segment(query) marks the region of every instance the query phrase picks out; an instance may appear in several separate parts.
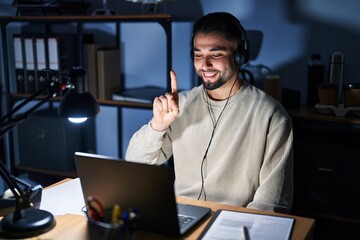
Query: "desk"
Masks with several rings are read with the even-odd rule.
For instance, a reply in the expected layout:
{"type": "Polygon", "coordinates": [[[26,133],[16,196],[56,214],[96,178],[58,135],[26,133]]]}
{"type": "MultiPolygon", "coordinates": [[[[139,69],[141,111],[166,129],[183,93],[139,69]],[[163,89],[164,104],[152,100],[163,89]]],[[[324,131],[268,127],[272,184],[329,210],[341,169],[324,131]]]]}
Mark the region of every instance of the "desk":
{"type": "Polygon", "coordinates": [[[298,108],[294,109],[295,108],[286,109],[288,113],[293,119],[293,120],[314,121],[325,123],[347,124],[348,125],[360,125],[360,118],[358,117],[352,117],[329,115],[324,114],[320,114],[316,108],[303,106],[303,107],[298,108]]]}
{"type": "Polygon", "coordinates": [[[345,117],[320,114],[316,108],[308,107],[303,107],[296,109],[286,109],[293,120],[294,152],[294,198],[292,210],[292,214],[298,214],[316,219],[317,225],[315,233],[316,238],[323,239],[335,238],[344,239],[359,239],[360,215],[360,192],[358,191],[360,160],[360,117],[345,117]]]}
{"type": "MultiPolygon", "coordinates": [[[[240,211],[254,213],[268,214],[269,215],[286,216],[295,218],[295,223],[292,235],[292,239],[312,239],[313,230],[316,222],[313,219],[283,214],[280,214],[249,209],[241,207],[233,206],[211,202],[197,200],[181,197],[177,197],[177,202],[183,203],[203,206],[211,208],[214,211],[221,209],[240,211]]],[[[56,216],[56,224],[55,228],[48,232],[32,239],[32,240],[59,239],[79,240],[88,239],[86,216],[66,214],[67,215],[56,216]]],[[[158,240],[165,239],[181,239],[143,231],[137,231],[137,239],[154,239],[158,240]]],[[[201,224],[182,239],[197,239],[211,218],[209,215],[201,224]]],[[[55,185],[68,181],[68,179],[63,180],[55,185]]]]}

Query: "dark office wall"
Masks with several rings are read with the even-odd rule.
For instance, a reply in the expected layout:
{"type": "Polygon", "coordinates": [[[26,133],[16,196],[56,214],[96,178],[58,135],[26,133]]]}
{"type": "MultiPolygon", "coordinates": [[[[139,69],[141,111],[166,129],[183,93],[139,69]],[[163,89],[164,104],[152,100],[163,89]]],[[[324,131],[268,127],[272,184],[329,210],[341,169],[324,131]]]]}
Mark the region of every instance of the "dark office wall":
{"type": "MultiPolygon", "coordinates": [[[[343,5],[322,0],[314,1],[284,0],[274,0],[270,1],[262,0],[223,1],[209,0],[195,1],[201,4],[201,14],[217,11],[229,11],[239,18],[245,28],[259,30],[264,32],[263,43],[257,58],[251,62],[252,65],[263,64],[268,66],[276,73],[280,75],[282,86],[300,91],[302,104],[306,102],[307,84],[307,62],[312,53],[321,53],[323,62],[326,66],[326,79],[331,54],[335,51],[343,51],[345,56],[344,82],[360,82],[356,72],[360,69],[358,58],[360,54],[360,28],[360,17],[350,9],[360,9],[356,0],[343,1],[343,5]]],[[[173,67],[181,77],[178,79],[182,82],[186,81],[190,82],[194,79],[188,79],[189,66],[192,70],[192,65],[186,64],[191,60],[187,54],[189,50],[187,37],[191,31],[192,24],[198,13],[193,14],[193,18],[185,22],[189,23],[179,31],[176,26],[184,23],[181,16],[186,10],[172,11],[168,2],[168,12],[174,15],[175,21],[173,25],[173,67]],[[183,33],[187,33],[186,38],[183,33]]],[[[140,114],[135,110],[130,110],[124,114],[132,117],[124,119],[127,131],[123,136],[123,148],[126,149],[128,139],[138,127],[130,121],[140,114]]],[[[151,116],[144,115],[143,119],[139,120],[139,125],[147,122],[151,116]]],[[[184,6],[190,1],[180,1],[184,6]]]]}
{"type": "MultiPolygon", "coordinates": [[[[325,81],[329,79],[330,56],[335,51],[342,51],[344,54],[344,74],[343,83],[360,82],[358,70],[360,67],[360,61],[358,61],[360,54],[360,16],[358,12],[360,9],[360,2],[356,0],[336,1],[331,2],[324,0],[311,1],[307,0],[302,1],[298,0],[289,0],[286,4],[288,19],[295,24],[303,26],[306,30],[304,41],[304,47],[302,55],[287,64],[280,66],[279,71],[285,76],[290,76],[292,79],[290,85],[302,91],[302,99],[305,103],[306,89],[306,85],[302,79],[306,78],[306,63],[311,53],[318,53],[322,55],[322,60],[326,67],[325,81]]],[[[284,33],[284,41],[288,34],[284,33]]]]}
{"type": "MultiPolygon", "coordinates": [[[[254,29],[262,31],[264,35],[263,43],[258,58],[250,64],[264,64],[270,67],[281,76],[283,87],[291,88],[301,92],[302,102],[306,103],[307,83],[307,62],[311,54],[316,53],[321,54],[323,63],[328,67],[331,54],[335,51],[341,51],[345,54],[344,83],[360,81],[357,75],[360,63],[357,59],[360,55],[360,16],[358,12],[360,8],[360,2],[356,0],[333,1],[321,0],[314,1],[310,0],[230,0],[226,1],[208,0],[178,0],[173,2],[169,2],[158,8],[159,11],[164,11],[172,15],[175,22],[184,21],[191,23],[201,15],[215,11],[228,11],[238,17],[246,29],[254,29]]],[[[147,8],[140,3],[133,3],[129,1],[108,1],[108,6],[121,14],[131,13],[136,14],[146,12],[147,8]]],[[[101,8],[101,1],[89,0],[92,4],[90,11],[97,8],[101,8]]],[[[186,47],[173,44],[175,51],[180,48],[187,52],[186,47]]],[[[179,67],[177,72],[189,71],[179,67]]],[[[180,58],[175,52],[174,59],[180,58]]],[[[186,58],[182,61],[190,60],[186,58]]],[[[191,31],[191,25],[188,30],[191,31]]]]}
{"type": "MultiPolygon", "coordinates": [[[[339,50],[345,53],[344,82],[360,82],[357,72],[360,67],[358,59],[360,55],[360,16],[355,9],[360,9],[358,0],[331,1],[321,0],[314,1],[308,0],[229,0],[225,1],[211,0],[178,0],[174,2],[168,2],[164,8],[159,8],[159,12],[166,12],[172,15],[174,20],[172,31],[172,61],[173,69],[177,72],[181,88],[190,88],[195,82],[195,77],[189,55],[189,43],[192,23],[195,19],[204,14],[215,11],[229,11],[239,18],[246,29],[255,29],[264,32],[263,43],[257,58],[251,62],[252,65],[263,64],[268,66],[281,76],[281,86],[301,91],[301,102],[306,103],[307,81],[307,61],[311,53],[321,53],[324,64],[328,64],[331,53],[339,50]]],[[[135,25],[127,24],[122,27],[121,32],[124,38],[121,43],[124,50],[122,54],[122,69],[126,86],[131,86],[143,84],[144,79],[148,79],[150,72],[153,84],[160,85],[166,81],[165,64],[163,56],[165,56],[163,33],[159,26],[148,24],[141,24],[135,25]],[[147,36],[139,38],[139,34],[147,36]],[[133,54],[140,50],[140,54],[133,54]],[[152,61],[156,57],[157,61],[152,61]]],[[[98,152],[111,155],[118,155],[119,144],[117,136],[117,109],[109,107],[102,107],[102,111],[97,120],[97,140],[98,152]]],[[[122,150],[126,149],[129,138],[138,127],[147,122],[151,116],[151,111],[131,109],[124,109],[123,118],[122,150]]],[[[121,14],[140,14],[148,10],[140,3],[134,3],[127,1],[114,1],[108,0],[108,7],[121,14]]],[[[0,10],[1,14],[14,14],[14,9],[10,6],[12,1],[8,0],[7,3],[2,3],[0,10]]],[[[102,0],[87,0],[91,5],[89,13],[102,7],[102,0]]],[[[113,32],[110,25],[105,28],[113,32]]]]}

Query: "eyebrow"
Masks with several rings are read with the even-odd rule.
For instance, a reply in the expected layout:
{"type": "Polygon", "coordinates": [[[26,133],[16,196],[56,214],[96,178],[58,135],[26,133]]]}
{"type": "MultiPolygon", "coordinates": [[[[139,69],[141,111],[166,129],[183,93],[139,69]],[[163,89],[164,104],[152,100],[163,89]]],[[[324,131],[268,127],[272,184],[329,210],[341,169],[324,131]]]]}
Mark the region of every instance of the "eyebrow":
{"type": "MultiPolygon", "coordinates": [[[[213,48],[212,49],[211,47],[210,52],[215,51],[226,51],[227,49],[227,48],[222,46],[218,46],[213,48]]],[[[201,50],[195,47],[194,50],[195,51],[199,51],[201,50]]]]}

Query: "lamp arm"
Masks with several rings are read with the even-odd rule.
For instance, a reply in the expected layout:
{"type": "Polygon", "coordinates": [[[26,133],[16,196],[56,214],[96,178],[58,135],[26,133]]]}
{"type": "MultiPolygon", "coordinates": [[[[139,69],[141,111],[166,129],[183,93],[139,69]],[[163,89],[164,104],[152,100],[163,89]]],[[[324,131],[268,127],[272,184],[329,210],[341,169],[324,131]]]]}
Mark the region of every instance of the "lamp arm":
{"type": "MultiPolygon", "coordinates": [[[[10,131],[19,123],[25,120],[34,112],[41,106],[48,101],[53,97],[56,96],[54,89],[60,86],[60,83],[50,82],[49,81],[48,85],[40,89],[15,107],[9,113],[4,116],[0,118],[0,138],[2,138],[6,133],[10,131]],[[12,118],[12,115],[17,112],[47,89],[49,89],[49,94],[43,98],[36,104],[32,107],[20,115],[16,117],[12,118]]],[[[17,183],[16,179],[15,179],[7,169],[3,161],[0,160],[0,174],[6,183],[16,199],[16,208],[18,213],[20,209],[26,208],[31,206],[31,203],[17,183]]]]}
{"type": "Polygon", "coordinates": [[[9,187],[9,188],[13,194],[16,198],[24,197],[24,194],[20,188],[7,169],[3,161],[0,160],[0,174],[1,176],[9,187]]]}
{"type": "Polygon", "coordinates": [[[45,103],[51,99],[52,98],[56,96],[56,93],[57,89],[60,89],[60,84],[57,82],[49,82],[48,86],[44,87],[40,89],[35,93],[23,101],[15,107],[9,113],[4,116],[0,118],[0,138],[2,138],[6,133],[10,131],[19,123],[25,120],[34,112],[45,103]],[[49,90],[49,94],[32,107],[20,115],[14,118],[10,117],[17,112],[30,102],[32,101],[38,96],[45,90],[49,90]]]}
{"type": "Polygon", "coordinates": [[[6,133],[10,131],[19,123],[25,120],[35,111],[50,99],[52,98],[52,95],[48,95],[39,102],[32,107],[28,110],[22,114],[14,118],[12,118],[8,121],[0,124],[0,128],[5,128],[0,131],[0,138],[2,138],[6,133]]]}
{"type": "Polygon", "coordinates": [[[44,91],[48,89],[50,87],[46,86],[40,89],[36,92],[27,98],[19,104],[13,108],[10,112],[0,118],[0,122],[4,121],[9,118],[15,113],[18,111],[27,104],[33,100],[38,96],[44,91]]]}

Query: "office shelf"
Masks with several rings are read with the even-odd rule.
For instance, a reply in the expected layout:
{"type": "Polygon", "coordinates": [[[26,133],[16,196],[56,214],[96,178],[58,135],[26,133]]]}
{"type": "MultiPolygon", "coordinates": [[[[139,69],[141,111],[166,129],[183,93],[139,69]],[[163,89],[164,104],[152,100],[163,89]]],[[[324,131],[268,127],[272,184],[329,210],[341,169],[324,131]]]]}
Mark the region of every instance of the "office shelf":
{"type": "MultiPolygon", "coordinates": [[[[5,95],[2,106],[6,106],[5,112],[9,111],[17,101],[27,98],[29,94],[18,93],[14,91],[14,87],[13,82],[16,80],[10,78],[14,75],[15,67],[10,62],[10,46],[13,32],[9,28],[14,26],[19,29],[24,25],[36,27],[46,35],[52,34],[53,30],[53,26],[62,25],[68,25],[75,29],[78,37],[76,43],[79,48],[78,56],[80,63],[79,65],[84,65],[85,60],[84,53],[82,46],[84,34],[86,30],[84,25],[88,23],[105,24],[115,24],[113,36],[115,41],[115,46],[119,47],[121,38],[120,25],[123,23],[158,23],[164,31],[166,42],[166,73],[170,72],[172,67],[171,58],[171,16],[167,14],[146,14],[142,15],[126,15],[104,16],[0,16],[0,23],[2,51],[4,61],[2,69],[4,78],[4,89],[5,95]]],[[[36,168],[25,167],[13,160],[15,158],[14,139],[13,134],[9,134],[9,147],[5,149],[8,153],[11,170],[16,174],[24,172],[28,172],[69,177],[75,176],[71,173],[62,171],[48,171],[36,168]]],[[[120,109],[123,108],[130,108],[151,109],[153,104],[123,101],[115,101],[108,99],[104,100],[98,100],[99,105],[108,106],[120,109]]],[[[122,136],[121,111],[117,111],[118,113],[119,130],[118,134],[119,144],[119,155],[122,155],[121,142],[122,136]]],[[[164,88],[170,89],[170,80],[164,81],[164,88]]],[[[56,101],[60,101],[61,97],[52,98],[50,102],[56,101]]]]}
{"type": "MultiPolygon", "coordinates": [[[[108,100],[98,100],[96,101],[100,104],[98,105],[111,106],[129,108],[135,108],[148,109],[152,109],[152,103],[145,103],[128,101],[108,100]]],[[[10,94],[11,98],[14,101],[25,99],[29,97],[30,95],[31,94],[16,93],[12,93],[14,94],[10,94]]],[[[62,99],[62,97],[55,97],[49,100],[51,101],[55,101],[60,102],[62,99]]],[[[39,96],[35,98],[35,100],[40,99],[44,96],[39,96]]]]}
{"type": "MultiPolygon", "coordinates": [[[[171,61],[171,19],[170,15],[164,14],[146,14],[144,15],[126,15],[104,16],[0,16],[1,36],[3,48],[4,71],[6,80],[10,75],[9,70],[9,62],[7,27],[11,23],[20,23],[39,24],[44,25],[44,34],[51,34],[50,26],[53,24],[68,24],[75,23],[77,26],[77,31],[79,35],[78,41],[78,45],[82,44],[83,25],[87,23],[116,23],[115,34],[116,44],[119,44],[119,39],[121,38],[119,26],[121,23],[134,22],[132,23],[141,22],[156,22],[160,24],[165,31],[166,43],[166,66],[167,70],[166,73],[170,72],[172,64],[171,61]]],[[[83,52],[82,48],[79,48],[80,59],[83,59],[83,52]]],[[[7,92],[10,92],[8,81],[5,80],[7,92]]],[[[170,90],[170,80],[166,84],[166,88],[170,90]]]]}

